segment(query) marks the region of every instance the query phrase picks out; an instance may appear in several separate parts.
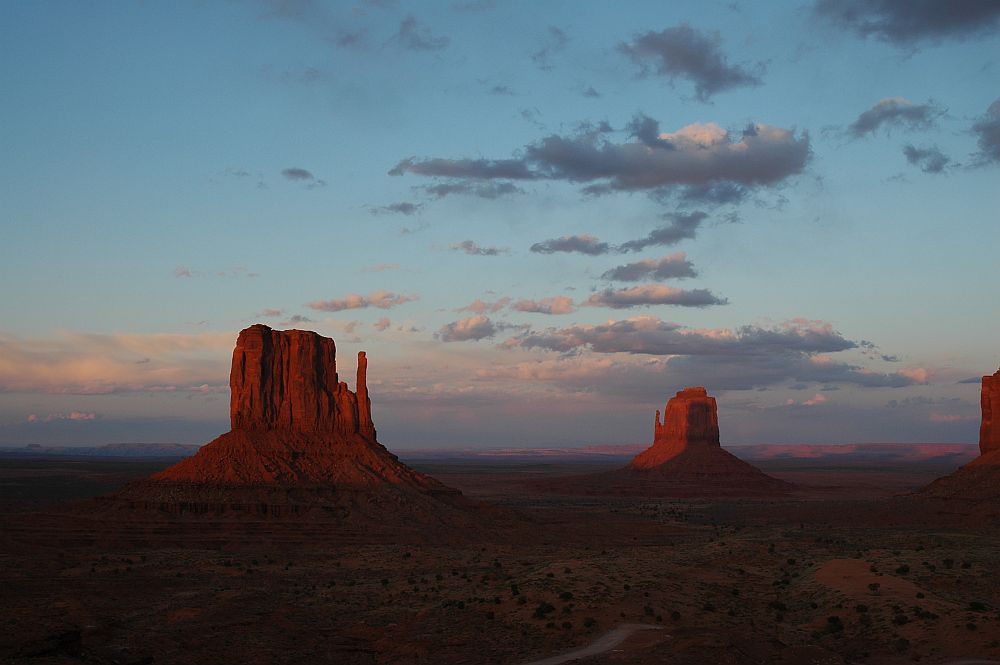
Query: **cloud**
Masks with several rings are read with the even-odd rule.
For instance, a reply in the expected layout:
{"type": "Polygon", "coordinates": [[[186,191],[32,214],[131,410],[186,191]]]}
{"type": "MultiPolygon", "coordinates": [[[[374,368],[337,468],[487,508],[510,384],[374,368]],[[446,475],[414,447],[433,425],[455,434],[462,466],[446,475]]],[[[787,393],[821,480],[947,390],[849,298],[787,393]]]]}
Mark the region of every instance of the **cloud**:
{"type": "Polygon", "coordinates": [[[174,276],[180,278],[210,277],[225,278],[255,278],[260,276],[259,273],[251,271],[246,267],[240,266],[225,270],[206,271],[196,270],[183,266],[179,266],[173,270],[174,276]]]}
{"type": "Polygon", "coordinates": [[[391,325],[391,320],[386,317],[382,317],[373,323],[373,326],[377,331],[382,332],[389,328],[391,325]]]}
{"type": "Polygon", "coordinates": [[[736,183],[723,181],[725,182],[706,183],[699,185],[691,185],[682,189],[680,199],[682,203],[692,203],[718,205],[733,204],[741,202],[749,195],[748,187],[736,183]]]}
{"type": "Polygon", "coordinates": [[[363,267],[360,272],[369,273],[377,273],[399,269],[401,265],[394,263],[381,263],[363,267]]]}
{"type": "Polygon", "coordinates": [[[936,174],[943,172],[951,159],[945,155],[935,146],[918,148],[911,144],[908,144],[903,147],[903,153],[909,164],[919,167],[923,172],[936,174]]]}
{"type": "Polygon", "coordinates": [[[606,254],[612,251],[608,243],[600,241],[596,236],[585,234],[581,235],[564,236],[535,243],[530,248],[531,252],[546,254],[550,254],[558,252],[579,253],[593,256],[606,254]]]}
{"type": "Polygon", "coordinates": [[[862,37],[874,36],[898,46],[912,46],[921,41],[936,43],[948,38],[962,40],[995,32],[1000,24],[1000,4],[992,0],[961,0],[953,2],[942,2],[935,0],[818,0],[814,7],[815,13],[841,27],[855,32],[862,37]]]}
{"type": "Polygon", "coordinates": [[[465,254],[477,256],[495,256],[509,254],[510,248],[490,246],[482,246],[471,240],[465,240],[458,243],[455,243],[449,246],[450,250],[464,252],[465,254]]]}
{"type": "Polygon", "coordinates": [[[186,267],[180,266],[174,269],[174,276],[181,278],[190,278],[194,276],[191,270],[186,267]]]}
{"type": "Polygon", "coordinates": [[[902,97],[883,98],[872,107],[860,114],[856,120],[847,128],[848,133],[855,138],[861,138],[884,127],[900,127],[912,130],[925,130],[933,127],[939,117],[944,114],[944,110],[930,101],[924,104],[916,104],[902,97]]]}
{"type": "Polygon", "coordinates": [[[320,300],[307,303],[308,307],[314,310],[332,312],[354,309],[359,309],[372,307],[380,309],[386,309],[409,302],[418,300],[418,296],[398,294],[384,290],[378,290],[367,295],[351,294],[341,299],[320,300]]]}
{"type": "Polygon", "coordinates": [[[323,180],[315,177],[313,173],[303,168],[295,167],[291,167],[282,170],[281,172],[284,177],[291,181],[305,183],[308,189],[313,189],[319,187],[325,187],[327,183],[323,180]]]}
{"type": "Polygon", "coordinates": [[[697,273],[684,252],[678,252],[655,259],[651,258],[618,266],[604,273],[601,278],[609,280],[636,282],[644,279],[663,280],[696,277],[697,273]]]}
{"type": "Polygon", "coordinates": [[[307,323],[315,323],[315,320],[303,315],[293,315],[286,320],[280,323],[281,326],[292,326],[307,323]]]}
{"type": "Polygon", "coordinates": [[[612,143],[605,132],[584,125],[579,133],[570,136],[550,135],[524,147],[515,159],[494,159],[404,158],[389,171],[390,175],[410,174],[432,177],[481,180],[558,180],[587,184],[583,192],[596,195],[617,191],[642,191],[677,186],[699,186],[733,183],[745,187],[774,186],[803,170],[811,154],[808,135],[796,136],[794,131],[761,124],[751,124],[737,134],[712,123],[688,125],[675,132],[661,133],[658,137],[664,149],[652,149],[642,142],[612,143]]]}
{"type": "Polygon", "coordinates": [[[455,194],[468,195],[490,200],[496,199],[507,195],[524,193],[524,190],[509,182],[476,182],[465,180],[434,184],[422,187],[425,192],[439,199],[455,194]]]}
{"type": "Polygon", "coordinates": [[[444,325],[435,335],[443,342],[476,341],[494,336],[500,328],[488,317],[484,315],[476,315],[444,325]]]}
{"type": "Polygon", "coordinates": [[[638,286],[615,290],[609,288],[592,295],[582,304],[586,306],[607,307],[618,309],[656,305],[672,305],[688,307],[703,307],[728,304],[728,299],[718,298],[706,289],[686,290],[659,284],[646,284],[638,286]]]}
{"type": "Polygon", "coordinates": [[[371,214],[375,215],[392,214],[400,214],[408,216],[412,215],[418,212],[423,208],[423,204],[417,204],[409,202],[398,202],[382,206],[369,208],[371,214]]]}
{"type": "Polygon", "coordinates": [[[72,411],[68,413],[62,413],[50,414],[43,416],[36,414],[29,414],[25,420],[29,423],[46,423],[60,421],[86,422],[95,420],[99,417],[97,413],[90,412],[72,411]]]}
{"type": "Polygon", "coordinates": [[[284,312],[282,309],[266,308],[260,312],[260,316],[268,318],[273,318],[282,316],[284,312]]]}
{"type": "Polygon", "coordinates": [[[544,45],[530,56],[532,60],[538,68],[546,71],[552,69],[551,59],[553,55],[564,50],[568,43],[569,39],[563,30],[555,26],[550,25],[547,29],[547,37],[544,45]]]}
{"type": "Polygon", "coordinates": [[[602,97],[601,93],[591,86],[589,86],[580,93],[585,97],[592,98],[600,98],[602,97]]]}
{"type": "Polygon", "coordinates": [[[651,316],[640,316],[596,325],[575,325],[560,329],[550,328],[542,332],[527,332],[515,338],[517,346],[564,352],[584,348],[604,353],[619,352],[654,355],[741,355],[751,353],[798,352],[811,354],[836,352],[856,348],[859,344],[845,338],[827,322],[795,319],[771,328],[751,325],[733,329],[691,329],[651,316]]]}
{"type": "Polygon", "coordinates": [[[538,300],[524,299],[519,300],[511,305],[511,309],[517,311],[531,313],[539,313],[552,315],[556,315],[572,313],[576,310],[572,299],[566,296],[553,296],[543,298],[538,300]]]}
{"type": "Polygon", "coordinates": [[[697,98],[705,102],[715,93],[735,87],[760,85],[763,66],[757,65],[754,72],[737,65],[730,65],[720,48],[721,40],[717,33],[711,35],[700,32],[685,23],[659,32],[651,31],[634,36],[632,41],[619,44],[618,50],[632,60],[640,69],[640,75],[646,76],[652,73],[672,79],[679,78],[687,79],[694,84],[697,98]]]}
{"type": "Polygon", "coordinates": [[[827,397],[821,393],[817,393],[811,398],[801,403],[805,406],[813,406],[820,405],[829,401],[827,397]]]}
{"type": "Polygon", "coordinates": [[[985,165],[991,163],[1000,163],[1000,97],[992,103],[983,117],[973,125],[972,130],[977,136],[979,151],[976,156],[979,165],[985,165]]]}
{"type": "Polygon", "coordinates": [[[619,247],[623,251],[639,251],[649,246],[673,245],[685,239],[691,239],[695,237],[698,229],[707,216],[706,212],[696,211],[690,213],[665,213],[662,218],[670,220],[670,224],[654,229],[644,238],[626,242],[619,247]]]}
{"type": "Polygon", "coordinates": [[[47,338],[38,337],[24,339],[0,333],[0,392],[91,395],[124,392],[188,391],[203,384],[226,386],[234,332],[218,332],[191,334],[102,334],[73,332],[47,338]]]}
{"type": "Polygon", "coordinates": [[[922,368],[910,368],[887,374],[832,359],[828,354],[858,348],[859,343],[847,339],[827,322],[795,319],[770,327],[750,325],[732,329],[691,329],[650,316],[642,316],[595,325],[574,325],[566,327],[524,332],[509,339],[502,346],[506,348],[538,349],[563,353],[621,354],[669,357],[670,376],[676,381],[686,381],[715,386],[718,390],[747,389],[790,381],[816,383],[827,385],[846,383],[869,387],[903,387],[926,382],[927,374],[922,368]]]}
{"type": "Polygon", "coordinates": [[[459,308],[455,311],[469,311],[477,314],[492,313],[498,312],[507,306],[511,302],[511,298],[507,297],[503,297],[492,303],[486,302],[478,298],[468,305],[459,308]]]}
{"type": "Polygon", "coordinates": [[[411,15],[404,18],[394,38],[400,46],[408,50],[421,51],[434,51],[446,48],[450,42],[449,38],[445,36],[434,36],[429,29],[419,24],[416,18],[411,15]]]}

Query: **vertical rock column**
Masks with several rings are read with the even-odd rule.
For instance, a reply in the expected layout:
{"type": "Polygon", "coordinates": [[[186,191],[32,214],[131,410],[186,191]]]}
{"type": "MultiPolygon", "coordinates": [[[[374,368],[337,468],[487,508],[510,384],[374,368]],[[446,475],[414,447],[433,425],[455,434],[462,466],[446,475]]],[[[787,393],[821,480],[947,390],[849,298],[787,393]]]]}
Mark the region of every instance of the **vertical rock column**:
{"type": "Polygon", "coordinates": [[[983,455],[1000,449],[1000,409],[1000,369],[994,375],[982,377],[981,402],[982,416],[980,432],[980,450],[983,455]]]}
{"type": "Polygon", "coordinates": [[[367,360],[365,351],[361,351],[358,355],[358,362],[356,388],[358,407],[358,429],[360,434],[372,441],[376,440],[376,434],[371,413],[371,402],[369,398],[366,382],[367,368],[367,360]]]}

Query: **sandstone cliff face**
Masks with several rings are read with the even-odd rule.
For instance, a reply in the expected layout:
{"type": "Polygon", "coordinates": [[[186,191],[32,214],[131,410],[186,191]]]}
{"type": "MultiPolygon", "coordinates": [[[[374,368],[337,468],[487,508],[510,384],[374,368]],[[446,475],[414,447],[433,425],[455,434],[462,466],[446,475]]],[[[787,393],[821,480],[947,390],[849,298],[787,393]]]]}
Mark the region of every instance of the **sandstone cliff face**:
{"type": "Polygon", "coordinates": [[[393,520],[407,515],[420,522],[438,510],[463,509],[466,504],[460,493],[408,467],[377,442],[367,385],[367,357],[363,351],[358,355],[357,392],[353,392],[337,377],[335,341],[305,330],[276,331],[258,323],[240,332],[233,355],[231,378],[231,430],[205,445],[194,455],[148,478],[128,485],[113,498],[130,504],[172,511],[213,512],[239,510],[278,514],[296,505],[295,511],[315,509],[338,515],[358,514],[359,506],[367,506],[366,519],[379,517],[379,505],[392,505],[394,513],[381,518],[393,520]]]}
{"type": "Polygon", "coordinates": [[[297,330],[275,331],[266,326],[258,324],[244,330],[239,335],[233,355],[230,383],[231,389],[231,429],[236,430],[263,430],[286,429],[301,432],[336,432],[343,435],[360,434],[374,442],[375,438],[366,383],[367,360],[363,351],[359,353],[357,393],[350,391],[346,384],[338,380],[335,342],[314,332],[297,330]]]}
{"type": "Polygon", "coordinates": [[[661,425],[659,410],[656,414],[654,428],[654,445],[636,457],[629,465],[634,468],[645,469],[657,466],[681,454],[690,446],[720,448],[720,438],[716,399],[708,395],[704,387],[691,387],[680,391],[668,401],[664,411],[664,418],[661,425]]]}
{"type": "Polygon", "coordinates": [[[680,390],[666,405],[662,424],[658,410],[654,423],[654,444],[638,455],[624,468],[609,472],[565,479],[544,489],[561,493],[613,496],[688,497],[728,497],[773,496],[786,494],[795,488],[790,483],[771,477],[721,447],[716,400],[702,386],[680,390]]]}
{"type": "Polygon", "coordinates": [[[982,380],[981,399],[982,416],[979,442],[981,455],[986,455],[994,451],[1000,450],[1000,369],[993,376],[983,376],[982,380]]]}

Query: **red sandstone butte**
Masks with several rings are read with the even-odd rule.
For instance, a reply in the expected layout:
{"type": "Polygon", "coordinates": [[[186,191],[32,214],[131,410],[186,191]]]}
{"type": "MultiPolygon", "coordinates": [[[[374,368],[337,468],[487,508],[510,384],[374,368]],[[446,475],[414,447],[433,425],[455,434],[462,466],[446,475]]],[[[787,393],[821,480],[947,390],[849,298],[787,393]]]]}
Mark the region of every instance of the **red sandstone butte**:
{"type": "Polygon", "coordinates": [[[989,510],[995,512],[1000,511],[1000,440],[1000,422],[996,422],[1000,415],[1000,369],[994,375],[982,377],[981,398],[980,456],[949,475],[936,480],[923,489],[920,494],[928,497],[954,499],[970,504],[975,511],[989,510]]]}
{"type": "Polygon", "coordinates": [[[638,455],[624,468],[610,472],[570,478],[552,488],[561,493],[670,497],[772,496],[785,494],[795,488],[790,483],[768,476],[755,467],[733,455],[721,447],[716,400],[702,386],[680,390],[666,405],[661,424],[660,411],[656,413],[653,445],[638,455]]]}
{"type": "Polygon", "coordinates": [[[379,504],[392,505],[396,517],[417,505],[421,514],[437,513],[442,501],[456,507],[465,501],[458,492],[406,466],[377,442],[367,385],[367,357],[359,352],[356,392],[338,378],[335,341],[306,330],[277,331],[258,323],[240,332],[233,355],[231,375],[231,430],[201,448],[196,454],[147,479],[128,485],[112,499],[171,511],[206,512],[230,509],[254,512],[301,512],[317,506],[339,514],[366,512],[368,517],[381,518],[379,504]]]}
{"type": "Polygon", "coordinates": [[[979,442],[981,455],[985,455],[1000,449],[1000,422],[996,422],[1000,419],[1000,368],[991,376],[982,376],[981,405],[982,416],[979,442]]]}

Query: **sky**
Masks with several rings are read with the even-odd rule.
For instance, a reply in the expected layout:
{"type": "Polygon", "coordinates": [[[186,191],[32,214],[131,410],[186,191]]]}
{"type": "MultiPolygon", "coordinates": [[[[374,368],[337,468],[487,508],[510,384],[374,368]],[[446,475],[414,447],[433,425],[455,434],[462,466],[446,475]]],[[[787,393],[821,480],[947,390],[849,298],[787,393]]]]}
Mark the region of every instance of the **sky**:
{"type": "Polygon", "coordinates": [[[996,269],[1000,230],[1000,3],[989,0],[828,0],[789,2],[513,2],[484,0],[319,2],[310,0],[74,3],[42,1],[4,4],[0,47],[0,445],[88,445],[117,442],[203,443],[228,429],[228,369],[237,332],[254,323],[316,331],[337,340],[340,373],[353,381],[356,351],[367,350],[375,423],[389,449],[564,446],[649,442],[654,411],[685,386],[703,385],[718,398],[723,443],[976,442],[979,428],[979,379],[1000,365],[996,269]]]}

